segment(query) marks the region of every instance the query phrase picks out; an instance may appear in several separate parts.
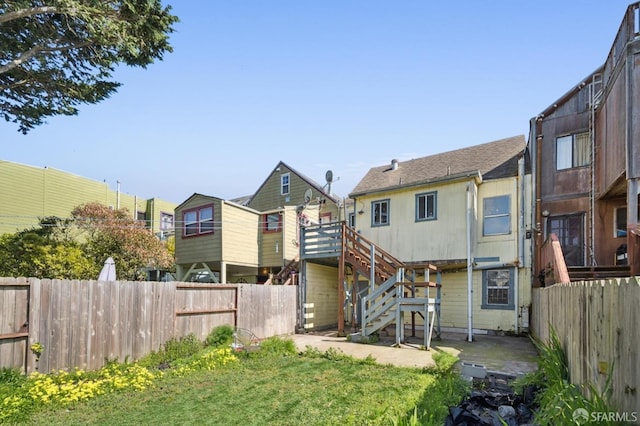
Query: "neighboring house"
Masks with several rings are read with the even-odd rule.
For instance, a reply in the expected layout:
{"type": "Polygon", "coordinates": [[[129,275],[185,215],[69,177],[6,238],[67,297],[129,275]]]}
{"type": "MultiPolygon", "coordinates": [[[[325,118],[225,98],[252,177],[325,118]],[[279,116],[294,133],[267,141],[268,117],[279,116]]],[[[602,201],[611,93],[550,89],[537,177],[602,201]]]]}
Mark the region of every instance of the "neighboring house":
{"type": "Polygon", "coordinates": [[[12,233],[37,226],[41,218],[52,216],[68,218],[74,208],[82,204],[96,202],[115,208],[127,208],[134,218],[144,222],[158,237],[163,238],[173,234],[175,203],[155,198],[147,199],[123,193],[119,189],[113,190],[106,183],[96,181],[66,172],[47,167],[41,168],[0,160],[0,234],[12,233]]]}
{"type": "MultiPolygon", "coordinates": [[[[373,168],[367,173],[349,195],[354,201],[355,224],[358,234],[373,242],[408,268],[434,264],[442,274],[440,325],[445,329],[467,330],[469,334],[483,330],[519,332],[527,329],[531,282],[529,245],[526,240],[530,226],[526,223],[531,176],[525,170],[525,141],[522,135],[470,147],[407,161],[392,160],[390,164],[373,168]]],[[[367,280],[366,275],[359,275],[358,280],[367,280]]]]}
{"type": "Polygon", "coordinates": [[[342,201],[313,181],[280,161],[267,178],[252,196],[239,198],[232,201],[195,193],[176,208],[176,216],[182,225],[176,234],[176,248],[177,280],[182,281],[196,281],[230,283],[238,282],[259,283],[286,282],[292,278],[291,273],[297,272],[297,263],[299,256],[299,224],[326,223],[342,220],[344,215],[342,201]]]}
{"type": "Polygon", "coordinates": [[[542,252],[545,240],[551,232],[558,237],[571,280],[600,276],[629,275],[627,248],[638,244],[638,238],[631,231],[638,230],[640,178],[640,97],[640,40],[638,30],[638,11],[640,3],[633,3],[628,8],[605,63],[537,116],[531,119],[529,146],[532,164],[533,185],[532,202],[533,221],[537,230],[534,249],[534,285],[542,285],[553,281],[542,252]]]}

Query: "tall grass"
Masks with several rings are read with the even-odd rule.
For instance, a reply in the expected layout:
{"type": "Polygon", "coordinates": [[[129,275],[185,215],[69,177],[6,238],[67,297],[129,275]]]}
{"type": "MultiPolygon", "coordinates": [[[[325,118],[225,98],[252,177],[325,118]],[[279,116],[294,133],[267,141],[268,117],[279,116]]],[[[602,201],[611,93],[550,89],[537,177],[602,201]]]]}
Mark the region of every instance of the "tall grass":
{"type": "MultiPolygon", "coordinates": [[[[581,421],[587,422],[587,420],[573,418],[579,410],[583,413],[604,413],[616,411],[610,405],[611,383],[611,373],[609,376],[603,389],[599,390],[596,386],[590,383],[582,388],[571,383],[568,361],[565,351],[555,329],[550,328],[549,342],[545,343],[538,340],[533,341],[539,352],[538,371],[524,379],[542,389],[537,393],[536,402],[539,407],[535,417],[536,423],[541,425],[574,424],[582,424],[581,421]]],[[[604,420],[598,424],[620,424],[615,422],[608,422],[604,420]]]]}

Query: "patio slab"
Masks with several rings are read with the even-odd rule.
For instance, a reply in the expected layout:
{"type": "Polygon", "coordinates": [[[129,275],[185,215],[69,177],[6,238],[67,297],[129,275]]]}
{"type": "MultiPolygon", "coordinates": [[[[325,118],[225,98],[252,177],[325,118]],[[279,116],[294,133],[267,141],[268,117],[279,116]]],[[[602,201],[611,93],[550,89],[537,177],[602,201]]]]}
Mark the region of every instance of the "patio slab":
{"type": "Polygon", "coordinates": [[[473,342],[468,342],[466,333],[442,333],[441,339],[433,338],[430,350],[424,350],[422,346],[422,336],[405,336],[407,341],[396,348],[394,336],[381,337],[380,341],[374,344],[355,343],[348,341],[346,337],[339,337],[336,330],[299,334],[290,335],[299,351],[304,351],[308,345],[324,352],[330,348],[338,349],[348,355],[358,358],[374,357],[378,363],[395,365],[405,367],[416,367],[420,368],[434,366],[433,354],[438,351],[445,351],[459,358],[462,363],[471,364],[475,367],[484,367],[489,372],[511,375],[517,377],[536,370],[538,354],[536,349],[529,337],[486,335],[473,335],[473,342]]]}

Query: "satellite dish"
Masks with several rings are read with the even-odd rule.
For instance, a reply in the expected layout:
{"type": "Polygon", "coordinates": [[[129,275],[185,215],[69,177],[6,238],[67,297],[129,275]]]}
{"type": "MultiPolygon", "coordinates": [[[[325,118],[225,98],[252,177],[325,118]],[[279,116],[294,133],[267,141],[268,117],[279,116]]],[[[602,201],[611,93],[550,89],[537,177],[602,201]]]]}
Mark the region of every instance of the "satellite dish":
{"type": "Polygon", "coordinates": [[[325,178],[327,183],[331,183],[333,180],[333,172],[330,170],[328,170],[325,175],[325,178]]]}
{"type": "Polygon", "coordinates": [[[313,195],[312,190],[313,189],[309,188],[305,191],[304,196],[304,200],[305,204],[308,204],[311,200],[313,195]]]}

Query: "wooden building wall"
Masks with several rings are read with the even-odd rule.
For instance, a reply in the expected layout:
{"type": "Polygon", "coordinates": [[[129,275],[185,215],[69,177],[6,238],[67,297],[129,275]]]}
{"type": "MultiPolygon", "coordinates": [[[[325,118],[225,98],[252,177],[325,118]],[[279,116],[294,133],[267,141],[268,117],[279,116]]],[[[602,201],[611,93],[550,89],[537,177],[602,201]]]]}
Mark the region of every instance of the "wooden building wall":
{"type": "Polygon", "coordinates": [[[260,229],[260,214],[245,208],[230,203],[222,202],[220,204],[222,225],[218,232],[221,234],[222,250],[221,257],[224,262],[257,267],[259,262],[259,249],[258,242],[260,229]]]}
{"type": "Polygon", "coordinates": [[[313,308],[307,308],[307,317],[305,321],[308,325],[312,325],[307,329],[319,329],[336,326],[338,313],[338,268],[320,265],[307,262],[305,267],[306,269],[306,281],[304,284],[304,303],[308,306],[313,304],[313,308]]]}
{"type": "Polygon", "coordinates": [[[465,237],[466,233],[466,181],[446,184],[404,189],[400,191],[372,194],[358,197],[355,208],[363,214],[356,214],[356,228],[366,237],[397,258],[407,262],[416,261],[434,261],[442,259],[466,259],[465,239],[451,238],[452,235],[465,237]],[[415,194],[437,191],[437,220],[415,222],[415,194]],[[372,210],[372,202],[389,199],[389,226],[371,226],[372,210]]]}

